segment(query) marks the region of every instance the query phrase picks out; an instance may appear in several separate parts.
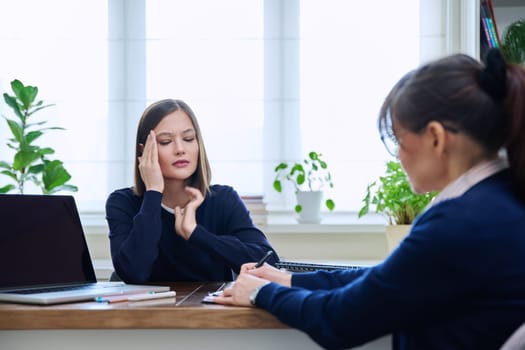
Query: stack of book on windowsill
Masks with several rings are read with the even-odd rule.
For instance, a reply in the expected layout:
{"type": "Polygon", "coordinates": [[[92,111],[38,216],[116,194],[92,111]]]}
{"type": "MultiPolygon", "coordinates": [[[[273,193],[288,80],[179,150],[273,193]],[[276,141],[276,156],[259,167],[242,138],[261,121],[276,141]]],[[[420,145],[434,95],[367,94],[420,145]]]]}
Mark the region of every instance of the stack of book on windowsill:
{"type": "Polygon", "coordinates": [[[254,224],[259,227],[266,225],[267,221],[268,211],[267,213],[266,205],[263,201],[263,195],[242,195],[241,198],[247,207],[250,213],[250,215],[254,224]]]}

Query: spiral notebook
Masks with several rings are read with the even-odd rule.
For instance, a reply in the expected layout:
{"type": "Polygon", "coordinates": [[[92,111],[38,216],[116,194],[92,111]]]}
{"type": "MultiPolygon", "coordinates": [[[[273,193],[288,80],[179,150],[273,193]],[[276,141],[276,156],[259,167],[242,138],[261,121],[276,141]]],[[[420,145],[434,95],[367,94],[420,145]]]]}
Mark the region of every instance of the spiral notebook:
{"type": "Polygon", "coordinates": [[[168,286],[127,284],[123,282],[98,282],[96,277],[75,201],[72,196],[52,195],[21,195],[1,194],[0,199],[0,301],[35,304],[52,304],[90,300],[96,297],[108,295],[168,291],[168,286]]]}

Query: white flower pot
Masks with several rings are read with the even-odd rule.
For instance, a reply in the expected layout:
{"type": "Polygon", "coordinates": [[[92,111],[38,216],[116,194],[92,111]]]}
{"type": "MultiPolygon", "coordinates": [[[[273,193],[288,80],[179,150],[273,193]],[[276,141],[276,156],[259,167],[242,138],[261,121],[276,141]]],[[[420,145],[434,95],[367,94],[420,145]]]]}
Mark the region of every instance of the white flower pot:
{"type": "Polygon", "coordinates": [[[296,193],[297,203],[299,205],[303,208],[299,214],[298,221],[300,223],[311,223],[316,224],[320,222],[321,220],[320,210],[323,193],[322,191],[300,191],[296,193]]]}

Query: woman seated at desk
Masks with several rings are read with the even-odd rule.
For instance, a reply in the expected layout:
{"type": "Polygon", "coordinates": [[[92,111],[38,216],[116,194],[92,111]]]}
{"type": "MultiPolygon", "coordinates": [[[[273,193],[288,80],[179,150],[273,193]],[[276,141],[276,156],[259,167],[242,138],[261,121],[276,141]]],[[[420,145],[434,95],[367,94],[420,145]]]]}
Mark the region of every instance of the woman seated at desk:
{"type": "Polygon", "coordinates": [[[498,349],[525,320],[525,71],[518,64],[506,64],[498,50],[489,51],[486,67],[466,55],[454,55],[426,65],[408,74],[398,82],[387,97],[380,112],[379,129],[387,149],[401,161],[415,192],[441,191],[431,206],[416,219],[409,234],[382,264],[358,270],[288,274],[267,265],[254,269],[254,264],[245,265],[232,288],[225,288],[222,297],[214,298],[217,303],[249,306],[250,302],[274,314],[282,321],[305,332],[324,347],[334,349],[353,347],[390,333],[394,334],[394,349],[498,349]],[[500,154],[503,149],[508,157],[500,154]]]}
{"type": "MultiPolygon", "coordinates": [[[[151,104],[144,112],[139,122],[136,141],[135,174],[135,187],[115,190],[108,198],[106,204],[106,215],[110,231],[109,236],[113,264],[117,274],[123,280],[130,283],[188,281],[231,281],[243,263],[259,260],[269,250],[273,249],[265,236],[253,223],[245,205],[232,187],[221,185],[210,185],[211,172],[197,119],[188,105],[184,101],[168,99],[151,104]]],[[[279,260],[276,253],[269,260],[270,265],[279,260]]]]}

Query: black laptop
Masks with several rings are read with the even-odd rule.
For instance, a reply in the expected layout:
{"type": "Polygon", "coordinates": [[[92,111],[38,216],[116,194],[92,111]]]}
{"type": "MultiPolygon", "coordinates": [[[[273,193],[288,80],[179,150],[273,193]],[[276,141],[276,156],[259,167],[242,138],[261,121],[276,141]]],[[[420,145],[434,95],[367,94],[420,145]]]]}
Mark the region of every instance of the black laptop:
{"type": "Polygon", "coordinates": [[[168,286],[138,285],[126,284],[122,282],[97,282],[92,262],[75,202],[73,196],[57,195],[28,195],[0,194],[0,301],[39,304],[52,304],[90,300],[99,296],[145,292],[156,292],[169,290],[168,286]]]}

